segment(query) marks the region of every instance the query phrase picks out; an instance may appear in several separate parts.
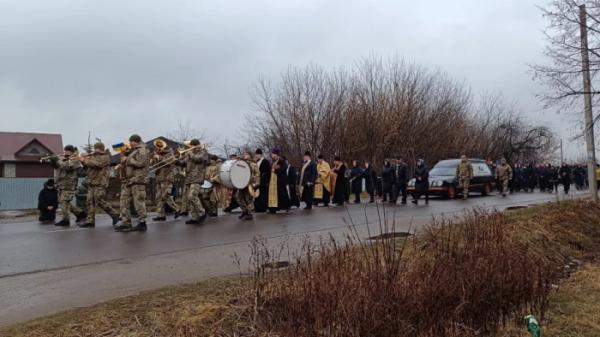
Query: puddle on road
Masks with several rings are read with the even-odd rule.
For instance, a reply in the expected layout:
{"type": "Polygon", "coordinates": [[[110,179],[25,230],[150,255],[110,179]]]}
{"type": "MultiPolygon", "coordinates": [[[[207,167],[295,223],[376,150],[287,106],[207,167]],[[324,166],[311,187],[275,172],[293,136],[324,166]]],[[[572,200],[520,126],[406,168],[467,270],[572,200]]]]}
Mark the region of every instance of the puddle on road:
{"type": "Polygon", "coordinates": [[[263,265],[263,268],[268,269],[280,269],[288,267],[290,265],[289,261],[277,261],[273,262],[267,263],[263,265]]]}
{"type": "Polygon", "coordinates": [[[414,235],[408,232],[400,231],[402,232],[395,232],[385,233],[375,236],[370,237],[367,239],[372,240],[381,240],[395,238],[401,238],[406,237],[414,235]]]}

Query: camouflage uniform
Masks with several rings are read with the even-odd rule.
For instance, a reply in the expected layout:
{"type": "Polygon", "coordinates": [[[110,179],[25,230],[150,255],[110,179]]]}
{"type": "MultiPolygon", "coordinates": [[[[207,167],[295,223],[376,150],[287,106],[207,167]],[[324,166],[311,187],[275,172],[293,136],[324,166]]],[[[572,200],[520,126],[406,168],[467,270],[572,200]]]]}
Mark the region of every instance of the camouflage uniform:
{"type": "Polygon", "coordinates": [[[187,196],[188,206],[191,211],[192,220],[198,220],[206,214],[199,197],[201,190],[200,186],[203,184],[205,173],[205,166],[209,163],[208,154],[206,150],[199,148],[197,148],[187,153],[183,159],[186,165],[186,173],[185,184],[187,187],[188,192],[187,196]]]}
{"type": "Polygon", "coordinates": [[[52,165],[56,170],[55,175],[56,187],[59,193],[59,204],[62,214],[62,220],[67,223],[69,222],[69,216],[71,212],[78,217],[81,217],[84,212],[78,207],[71,203],[73,198],[74,197],[78,182],[78,170],[81,166],[79,158],[74,155],[68,156],[54,157],[51,160],[52,165]]]}
{"type": "Polygon", "coordinates": [[[175,169],[174,165],[175,159],[173,152],[170,148],[165,148],[162,153],[157,153],[150,163],[154,164],[158,162],[169,163],[156,171],[156,210],[158,214],[158,217],[166,217],[165,208],[165,204],[167,204],[178,213],[179,209],[171,194],[175,177],[175,169]]]}
{"type": "Polygon", "coordinates": [[[145,144],[142,143],[133,148],[125,163],[125,179],[121,189],[121,216],[125,225],[131,225],[131,213],[130,206],[132,202],[137,213],[140,223],[145,223],[146,219],[146,185],[149,166],[149,161],[148,150],[145,144]]]}
{"type": "Polygon", "coordinates": [[[463,198],[467,199],[469,192],[469,187],[470,181],[473,177],[473,169],[471,163],[468,159],[462,159],[458,166],[456,172],[457,178],[458,176],[459,185],[462,189],[463,194],[463,198]]]}
{"type": "Polygon", "coordinates": [[[496,179],[499,181],[502,195],[504,196],[508,190],[510,180],[512,180],[513,172],[511,167],[507,163],[503,163],[497,167],[496,170],[496,179]]]}
{"type": "MultiPolygon", "coordinates": [[[[250,193],[248,187],[243,189],[237,190],[236,197],[241,209],[242,209],[242,214],[248,215],[254,213],[254,197],[250,193]]],[[[258,188],[260,179],[260,173],[257,165],[254,161],[250,160],[246,160],[250,167],[251,173],[249,184],[251,186],[256,190],[258,188]]]]}
{"type": "Polygon", "coordinates": [[[211,161],[211,163],[206,169],[205,176],[205,180],[212,182],[212,187],[210,190],[202,189],[201,194],[201,201],[204,207],[209,214],[217,214],[218,204],[218,200],[217,193],[219,182],[220,184],[219,175],[220,166],[216,161],[211,161]]]}
{"type": "Polygon", "coordinates": [[[98,151],[88,155],[84,160],[83,163],[87,171],[87,186],[88,186],[86,202],[87,213],[87,223],[93,224],[95,221],[95,211],[98,206],[113,218],[119,217],[117,213],[105,200],[106,190],[109,184],[110,170],[110,153],[107,151],[98,151]]]}

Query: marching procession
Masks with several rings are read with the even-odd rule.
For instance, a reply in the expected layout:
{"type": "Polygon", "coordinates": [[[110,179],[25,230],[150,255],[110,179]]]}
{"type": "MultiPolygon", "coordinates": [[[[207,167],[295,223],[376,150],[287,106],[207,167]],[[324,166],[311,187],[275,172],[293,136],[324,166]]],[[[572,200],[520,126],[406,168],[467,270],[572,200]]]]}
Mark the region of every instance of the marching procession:
{"type": "MultiPolygon", "coordinates": [[[[417,204],[423,195],[428,205],[430,189],[429,170],[423,159],[417,160],[411,175],[408,164],[402,159],[386,160],[379,176],[368,162],[361,164],[355,159],[349,168],[340,157],[335,156],[332,167],[321,154],[315,160],[309,151],[304,153],[300,173],[292,166],[277,148],[270,150],[270,160],[265,157],[262,150],[244,151],[240,159],[235,155],[224,161],[208,152],[197,138],[185,142],[186,148],[174,151],[164,140],[154,140],[154,154],[150,151],[139,135],[133,134],[127,144],[121,143],[112,146],[120,155],[119,164],[114,168],[120,180],[119,210],[115,210],[106,199],[111,173],[111,153],[101,141],[96,142],[87,153],[79,154],[77,148],[71,145],[65,146],[63,155],[43,157],[41,161],[50,163],[55,170],[55,180],[48,182],[40,194],[40,218],[55,219],[44,214],[57,207],[41,199],[55,187],[58,193],[57,203],[63,218],[54,225],[63,227],[70,226],[70,214],[74,215],[80,228],[95,228],[95,215],[98,207],[111,217],[115,232],[147,231],[146,187],[150,175],[154,175],[156,215],[152,221],[167,221],[167,207],[174,218],[189,217],[185,224],[200,225],[209,217],[217,217],[219,208],[228,213],[239,207],[241,220],[252,220],[255,213],[287,211],[303,202],[308,211],[314,206],[344,205],[349,202],[360,203],[364,187],[371,203],[379,196],[383,202],[406,204],[409,193],[413,196],[412,203],[417,204]],[[85,210],[73,204],[81,168],[85,169],[87,190],[85,210]],[[176,174],[183,174],[183,188],[179,204],[173,194],[176,174]],[[132,209],[138,222],[133,226],[132,209]]],[[[547,165],[511,165],[503,158],[498,164],[486,162],[494,178],[494,183],[503,197],[515,191],[532,191],[537,187],[542,191],[555,191],[561,183],[566,194],[574,180],[578,190],[585,187],[585,170],[579,166],[572,167],[565,164],[558,168],[547,165]]],[[[456,163],[457,186],[465,199],[469,196],[469,188],[474,185],[473,163],[464,155],[456,163]]]]}

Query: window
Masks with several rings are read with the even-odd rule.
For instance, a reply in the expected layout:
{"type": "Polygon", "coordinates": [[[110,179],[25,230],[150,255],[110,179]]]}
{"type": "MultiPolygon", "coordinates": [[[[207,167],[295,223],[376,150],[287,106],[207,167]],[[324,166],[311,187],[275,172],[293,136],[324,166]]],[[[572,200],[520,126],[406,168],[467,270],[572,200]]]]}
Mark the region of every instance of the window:
{"type": "Polygon", "coordinates": [[[473,170],[473,175],[476,177],[486,176],[490,176],[491,174],[491,172],[487,164],[483,163],[474,163],[472,164],[473,170]]]}

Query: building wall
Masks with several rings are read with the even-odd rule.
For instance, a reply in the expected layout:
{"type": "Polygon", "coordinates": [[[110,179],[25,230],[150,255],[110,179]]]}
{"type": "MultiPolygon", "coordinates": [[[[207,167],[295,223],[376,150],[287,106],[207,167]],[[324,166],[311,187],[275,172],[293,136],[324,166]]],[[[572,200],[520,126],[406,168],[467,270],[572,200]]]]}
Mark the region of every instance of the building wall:
{"type": "Polygon", "coordinates": [[[16,162],[16,178],[50,178],[54,176],[54,170],[50,165],[46,164],[42,164],[38,162],[16,162]]]}
{"type": "Polygon", "coordinates": [[[16,167],[15,163],[13,163],[5,162],[7,163],[3,163],[4,170],[3,175],[3,177],[16,177],[16,167]]]}
{"type": "Polygon", "coordinates": [[[48,179],[44,178],[27,178],[23,179],[19,178],[0,178],[0,210],[32,209],[37,208],[37,201],[39,192],[43,187],[44,182],[48,179]]]}

